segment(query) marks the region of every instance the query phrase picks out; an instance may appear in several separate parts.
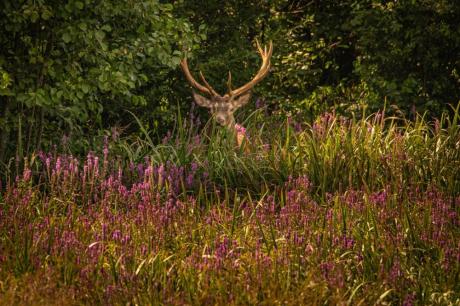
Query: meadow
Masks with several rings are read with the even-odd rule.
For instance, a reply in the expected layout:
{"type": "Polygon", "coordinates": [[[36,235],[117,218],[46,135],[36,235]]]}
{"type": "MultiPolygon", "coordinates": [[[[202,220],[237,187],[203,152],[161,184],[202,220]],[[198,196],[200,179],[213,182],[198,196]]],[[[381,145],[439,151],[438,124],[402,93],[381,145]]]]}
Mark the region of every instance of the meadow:
{"type": "Polygon", "coordinates": [[[80,159],[58,146],[47,152],[38,152],[10,164],[11,173],[3,179],[0,192],[0,304],[37,305],[61,304],[168,305],[451,305],[460,305],[460,138],[459,109],[434,121],[429,121],[421,115],[411,121],[385,116],[383,111],[355,120],[330,113],[324,114],[310,124],[299,124],[289,119],[281,123],[273,122],[259,109],[246,122],[248,140],[246,150],[235,148],[232,135],[210,122],[199,129],[193,119],[179,120],[175,129],[158,145],[144,128],[144,137],[126,140],[107,134],[101,145],[80,159]]]}

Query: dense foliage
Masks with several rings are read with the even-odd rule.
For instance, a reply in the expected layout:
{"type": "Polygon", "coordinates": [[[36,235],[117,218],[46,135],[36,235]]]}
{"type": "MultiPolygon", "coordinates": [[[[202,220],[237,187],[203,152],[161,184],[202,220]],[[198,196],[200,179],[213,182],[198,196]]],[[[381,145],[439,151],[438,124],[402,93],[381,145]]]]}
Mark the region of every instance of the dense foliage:
{"type": "Polygon", "coordinates": [[[420,1],[403,1],[346,0],[342,1],[279,1],[280,5],[275,7],[277,16],[273,35],[281,48],[278,52],[280,58],[276,75],[279,79],[280,88],[274,93],[280,93],[283,99],[288,92],[289,101],[297,108],[301,105],[314,105],[318,103],[330,103],[352,111],[356,104],[366,105],[375,110],[381,109],[384,99],[395,106],[405,115],[414,114],[415,110],[422,112],[428,110],[434,115],[447,108],[448,103],[455,104],[459,101],[460,95],[459,59],[460,47],[459,25],[457,21],[460,16],[460,3],[453,1],[424,0],[420,1]]]}
{"type": "Polygon", "coordinates": [[[2,119],[0,123],[1,135],[0,158],[8,154],[23,156],[38,148],[48,145],[48,140],[55,140],[64,133],[68,136],[94,135],[96,131],[121,123],[126,125],[126,110],[140,107],[154,118],[159,118],[163,97],[167,94],[165,88],[168,84],[168,73],[176,67],[182,55],[182,44],[191,47],[199,41],[187,21],[173,16],[173,6],[160,4],[156,1],[76,1],[2,1],[0,5],[0,26],[2,30],[0,36],[0,69],[3,76],[0,90],[2,119]]]}
{"type": "Polygon", "coordinates": [[[260,1],[205,1],[175,1],[166,4],[161,1],[112,1],[72,0],[66,1],[40,0],[6,1],[0,3],[0,102],[1,122],[0,161],[5,162],[12,156],[21,156],[49,145],[64,134],[70,137],[75,149],[89,149],[92,136],[103,134],[103,130],[115,127],[130,133],[138,131],[126,110],[133,111],[148,129],[155,129],[159,138],[172,127],[179,107],[184,113],[190,109],[190,92],[176,64],[185,50],[195,71],[203,70],[212,85],[224,92],[227,69],[232,71],[236,85],[246,82],[258,67],[259,59],[253,45],[255,37],[263,41],[273,40],[275,47],[272,73],[255,91],[255,96],[265,99],[275,113],[279,109],[306,120],[333,106],[340,112],[357,115],[364,108],[379,110],[386,102],[388,111],[399,116],[413,116],[415,112],[430,111],[430,115],[438,115],[444,111],[450,111],[448,104],[456,105],[460,97],[460,36],[459,32],[460,4],[456,1],[440,0],[394,1],[359,0],[331,1],[292,1],[282,0],[260,1]]]}

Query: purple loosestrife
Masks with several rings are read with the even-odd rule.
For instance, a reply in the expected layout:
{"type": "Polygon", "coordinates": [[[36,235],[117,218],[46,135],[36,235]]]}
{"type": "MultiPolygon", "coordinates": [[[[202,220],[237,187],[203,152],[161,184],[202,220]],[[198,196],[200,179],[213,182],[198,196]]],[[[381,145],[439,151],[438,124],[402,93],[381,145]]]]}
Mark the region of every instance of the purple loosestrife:
{"type": "Polygon", "coordinates": [[[398,286],[404,275],[400,263],[399,259],[395,259],[389,271],[388,276],[388,281],[394,286],[398,286]]]}
{"type": "Polygon", "coordinates": [[[191,169],[192,173],[195,173],[198,169],[199,167],[197,163],[196,162],[192,162],[191,165],[191,169]]]}
{"type": "MultiPolygon", "coordinates": [[[[139,165],[111,162],[109,152],[102,150],[99,162],[95,153],[90,152],[82,164],[73,156],[39,153],[38,167],[26,166],[16,181],[11,181],[1,190],[0,211],[0,245],[0,270],[14,279],[14,273],[27,273],[27,277],[42,277],[55,286],[75,290],[75,296],[85,296],[99,303],[123,303],[135,298],[144,298],[141,291],[148,287],[151,295],[170,300],[172,304],[191,303],[185,296],[189,295],[200,304],[206,299],[215,303],[229,303],[228,288],[238,288],[234,294],[236,303],[256,301],[262,295],[281,300],[287,296],[277,286],[290,289],[289,296],[300,297],[307,287],[322,301],[343,302],[360,283],[366,283],[356,294],[352,302],[376,303],[381,288],[394,290],[384,302],[403,304],[435,303],[429,293],[440,288],[453,292],[455,278],[460,262],[460,246],[458,235],[460,199],[444,193],[442,186],[400,186],[382,182],[383,189],[376,193],[366,188],[335,191],[327,195],[327,203],[318,204],[313,200],[317,195],[315,187],[306,176],[293,177],[269,190],[262,200],[242,196],[242,203],[230,194],[230,203],[206,202],[210,192],[213,199],[233,190],[226,190],[217,184],[202,197],[181,188],[193,188],[204,176],[209,166],[198,158],[188,165],[177,165],[170,161],[157,165],[149,157],[139,165]],[[181,284],[200,284],[189,289],[181,284]],[[328,284],[327,297],[323,293],[324,284],[328,284]],[[99,297],[106,288],[107,296],[99,297]],[[381,278],[374,277],[379,270],[381,278]]],[[[17,283],[29,288],[27,282],[17,283]]]]}
{"type": "Polygon", "coordinates": [[[414,293],[410,293],[405,296],[403,301],[402,306],[413,306],[416,302],[416,295],[414,293]]]}
{"type": "Polygon", "coordinates": [[[51,165],[51,157],[47,156],[45,161],[46,167],[48,171],[48,173],[50,173],[51,165]]]}
{"type": "Polygon", "coordinates": [[[387,192],[386,190],[382,190],[384,191],[374,193],[370,195],[370,201],[375,204],[379,206],[383,206],[386,204],[388,197],[387,192]]]}
{"type": "Polygon", "coordinates": [[[79,249],[80,249],[81,245],[80,242],[77,237],[76,233],[73,231],[68,231],[64,230],[62,234],[61,239],[59,243],[59,249],[61,250],[62,254],[65,254],[69,252],[74,252],[79,249]]]}
{"type": "Polygon", "coordinates": [[[137,170],[138,174],[139,177],[143,177],[144,173],[144,165],[141,163],[140,162],[137,166],[137,170]]]}
{"type": "Polygon", "coordinates": [[[104,161],[105,160],[109,159],[108,158],[109,151],[108,136],[104,136],[103,154],[104,161]]]}
{"type": "Polygon", "coordinates": [[[224,265],[224,261],[228,258],[233,250],[232,249],[232,245],[233,247],[232,241],[226,236],[225,235],[222,239],[218,239],[215,243],[214,257],[215,261],[215,268],[219,268],[223,266],[224,265]]]}
{"type": "Polygon", "coordinates": [[[335,288],[343,288],[345,284],[344,276],[341,267],[336,263],[329,261],[327,261],[320,264],[320,268],[323,279],[327,282],[330,287],[335,288]]]}
{"type": "Polygon", "coordinates": [[[344,250],[352,250],[355,244],[355,239],[352,237],[345,235],[347,234],[343,234],[340,236],[334,236],[333,239],[333,246],[337,246],[343,249],[344,250]]]}
{"type": "Polygon", "coordinates": [[[444,271],[448,271],[453,267],[460,265],[460,242],[458,242],[456,246],[455,243],[452,247],[450,246],[445,247],[443,251],[443,256],[442,267],[444,271]]]}
{"type": "Polygon", "coordinates": [[[256,109],[259,109],[265,107],[265,100],[259,97],[256,101],[255,104],[256,109]]]}
{"type": "Polygon", "coordinates": [[[115,241],[121,241],[122,237],[122,235],[121,231],[117,229],[118,230],[114,230],[112,234],[112,239],[115,241]]]}
{"type": "Polygon", "coordinates": [[[61,156],[58,156],[56,161],[54,171],[55,175],[59,176],[60,172],[61,174],[61,169],[62,163],[61,156]]]}
{"type": "Polygon", "coordinates": [[[303,236],[296,232],[294,232],[292,240],[293,244],[297,247],[300,247],[304,245],[305,240],[304,236],[303,236]]]}
{"type": "Polygon", "coordinates": [[[29,182],[31,178],[32,172],[29,168],[25,168],[23,171],[23,173],[22,178],[23,182],[29,182]]]}
{"type": "Polygon", "coordinates": [[[162,140],[162,144],[165,145],[169,143],[172,137],[172,135],[171,131],[168,131],[164,138],[162,140]]]}
{"type": "Polygon", "coordinates": [[[353,210],[355,210],[359,213],[363,212],[365,207],[363,197],[363,192],[358,191],[354,190],[348,190],[345,194],[341,196],[341,201],[347,204],[347,206],[353,210]]]}
{"type": "Polygon", "coordinates": [[[107,173],[109,161],[108,158],[109,151],[108,136],[104,136],[103,154],[103,165],[102,176],[105,177],[106,173],[107,173]]]}
{"type": "Polygon", "coordinates": [[[294,129],[296,133],[299,133],[303,131],[303,128],[301,123],[300,122],[296,122],[294,125],[294,129]]]}
{"type": "Polygon", "coordinates": [[[192,187],[194,182],[194,176],[191,172],[190,175],[189,173],[186,180],[186,184],[188,188],[192,187]]]}
{"type": "Polygon", "coordinates": [[[125,234],[121,240],[121,243],[124,245],[128,244],[131,240],[131,236],[128,232],[127,234],[125,234]]]}
{"type": "Polygon", "coordinates": [[[327,131],[330,126],[336,119],[336,117],[334,113],[325,113],[313,124],[312,129],[313,135],[320,139],[325,137],[327,131]]]}
{"type": "Polygon", "coordinates": [[[94,161],[93,159],[94,163],[93,165],[94,175],[95,179],[98,179],[99,177],[99,158],[98,156],[94,156],[94,161]]]}
{"type": "Polygon", "coordinates": [[[441,125],[439,119],[436,118],[434,124],[434,131],[435,135],[439,135],[441,130],[441,125]]]}

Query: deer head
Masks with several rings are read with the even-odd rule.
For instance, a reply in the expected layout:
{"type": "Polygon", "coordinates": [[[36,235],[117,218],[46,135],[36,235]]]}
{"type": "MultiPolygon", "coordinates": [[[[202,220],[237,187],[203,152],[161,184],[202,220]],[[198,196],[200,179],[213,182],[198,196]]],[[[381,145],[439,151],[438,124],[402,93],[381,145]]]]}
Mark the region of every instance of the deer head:
{"type": "Polygon", "coordinates": [[[192,87],[210,97],[209,98],[202,96],[194,91],[193,94],[194,99],[197,104],[203,107],[209,108],[211,113],[219,124],[233,129],[235,125],[234,112],[239,108],[243,106],[249,102],[250,94],[250,90],[268,74],[270,66],[270,59],[272,54],[273,46],[270,41],[268,51],[266,45],[263,50],[256,40],[257,47],[262,59],[262,64],[258,72],[251,81],[236,89],[232,89],[231,78],[231,74],[229,71],[227,84],[228,92],[222,96],[215,91],[206,80],[200,70],[200,76],[202,84],[196,81],[190,72],[186,57],[181,62],[181,66],[186,78],[192,87]]]}

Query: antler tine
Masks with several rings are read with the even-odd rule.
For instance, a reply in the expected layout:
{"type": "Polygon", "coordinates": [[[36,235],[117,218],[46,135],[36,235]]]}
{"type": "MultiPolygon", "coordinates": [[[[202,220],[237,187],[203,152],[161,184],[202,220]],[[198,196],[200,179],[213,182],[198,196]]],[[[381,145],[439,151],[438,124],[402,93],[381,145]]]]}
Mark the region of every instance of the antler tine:
{"type": "Polygon", "coordinates": [[[260,45],[258,40],[256,38],[256,45],[260,54],[263,54],[263,51],[260,45]]]}
{"type": "Polygon", "coordinates": [[[263,52],[259,45],[259,51],[263,61],[262,65],[259,71],[253,79],[255,79],[261,77],[262,74],[267,73],[268,73],[268,69],[270,68],[271,63],[270,59],[272,54],[273,48],[272,42],[270,42],[269,50],[267,54],[267,50],[266,46],[264,46],[264,50],[263,52]]]}
{"type": "Polygon", "coordinates": [[[200,76],[202,81],[205,85],[205,86],[209,91],[211,95],[215,96],[219,96],[219,95],[210,85],[206,80],[202,72],[200,70],[200,76]]]}
{"type": "Polygon", "coordinates": [[[270,61],[273,49],[273,45],[270,40],[268,52],[266,46],[262,49],[257,39],[256,44],[261,57],[262,57],[262,64],[257,74],[253,78],[252,80],[241,87],[232,91],[230,95],[238,96],[248,91],[258,83],[268,74],[270,67],[271,63],[270,61]]]}
{"type": "Polygon", "coordinates": [[[206,86],[204,86],[197,82],[192,75],[188,67],[188,65],[187,58],[185,58],[181,60],[180,64],[186,78],[190,85],[194,87],[198,90],[209,95],[214,96],[218,95],[218,93],[212,89],[212,88],[209,84],[204,78],[204,77],[200,71],[200,74],[202,79],[206,86]]]}

